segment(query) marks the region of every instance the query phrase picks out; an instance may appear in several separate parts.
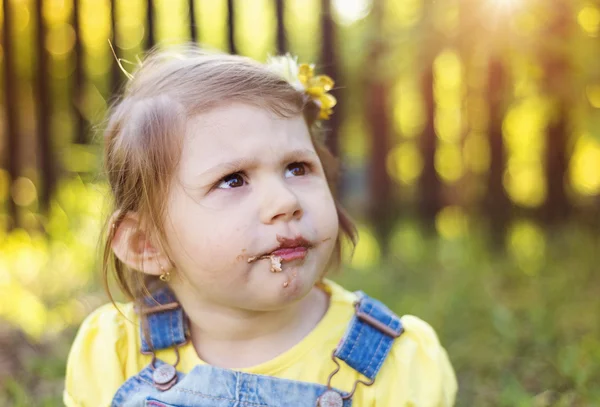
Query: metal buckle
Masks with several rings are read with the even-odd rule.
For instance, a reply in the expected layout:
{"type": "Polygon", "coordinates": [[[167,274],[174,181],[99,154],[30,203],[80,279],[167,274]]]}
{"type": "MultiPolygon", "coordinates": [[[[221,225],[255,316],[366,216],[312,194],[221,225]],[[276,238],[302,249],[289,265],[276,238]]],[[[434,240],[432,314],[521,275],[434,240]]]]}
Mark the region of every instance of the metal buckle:
{"type": "Polygon", "coordinates": [[[361,302],[359,301],[355,302],[355,313],[357,318],[378,330],[393,338],[398,338],[403,332],[398,332],[393,330],[393,329],[374,318],[370,315],[363,312],[359,310],[361,302]]]}
{"type": "Polygon", "coordinates": [[[136,306],[136,310],[139,315],[143,316],[156,313],[174,310],[182,307],[178,302],[172,302],[165,304],[161,304],[150,307],[145,307],[141,308],[136,306]]]}
{"type": "Polygon", "coordinates": [[[317,407],[329,407],[328,404],[324,404],[325,402],[329,403],[333,407],[339,406],[339,400],[348,400],[351,399],[355,392],[358,385],[363,384],[366,386],[371,386],[375,380],[371,379],[370,381],[356,380],[351,391],[348,395],[344,396],[338,393],[332,389],[331,383],[332,379],[339,371],[341,367],[335,355],[336,350],[335,348],[331,355],[331,357],[336,366],[335,370],[328,376],[327,383],[327,391],[317,399],[317,407]],[[339,394],[340,399],[331,394],[333,392],[339,394]]]}

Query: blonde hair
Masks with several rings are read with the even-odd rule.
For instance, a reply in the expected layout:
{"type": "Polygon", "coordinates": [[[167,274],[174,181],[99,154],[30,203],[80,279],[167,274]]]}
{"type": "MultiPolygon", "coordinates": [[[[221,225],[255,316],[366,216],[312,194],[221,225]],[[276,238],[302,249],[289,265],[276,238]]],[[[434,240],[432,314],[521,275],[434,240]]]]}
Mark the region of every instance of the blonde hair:
{"type": "MultiPolygon", "coordinates": [[[[156,235],[163,249],[168,250],[162,221],[165,217],[165,204],[173,174],[178,165],[185,126],[189,118],[233,101],[267,109],[282,117],[292,117],[302,114],[307,122],[316,151],[323,165],[330,189],[334,189],[338,176],[338,162],[327,149],[316,125],[319,108],[285,80],[262,64],[244,57],[204,51],[192,45],[164,51],[151,51],[132,75],[122,95],[111,107],[105,132],[104,164],[114,201],[114,215],[106,236],[103,258],[103,279],[107,292],[111,298],[108,281],[111,265],[120,290],[131,300],[139,300],[148,293],[148,285],[158,279],[138,272],[131,271],[113,254],[111,244],[119,225],[128,212],[136,212],[144,229],[156,235]]],[[[341,240],[345,235],[354,246],[356,242],[356,228],[336,200],[340,231],[332,260],[339,266],[341,259],[341,240]]]]}

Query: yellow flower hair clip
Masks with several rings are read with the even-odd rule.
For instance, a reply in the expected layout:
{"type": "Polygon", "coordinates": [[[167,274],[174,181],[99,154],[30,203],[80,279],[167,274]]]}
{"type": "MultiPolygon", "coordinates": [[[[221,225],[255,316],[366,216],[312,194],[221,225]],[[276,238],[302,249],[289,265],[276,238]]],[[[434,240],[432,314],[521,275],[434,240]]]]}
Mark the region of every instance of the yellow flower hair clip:
{"type": "Polygon", "coordinates": [[[314,64],[307,64],[305,63],[298,65],[297,58],[292,56],[289,53],[283,56],[270,57],[267,63],[268,68],[277,73],[298,90],[304,93],[319,106],[320,110],[318,119],[323,120],[329,119],[337,102],[334,96],[328,93],[333,87],[334,83],[333,79],[326,75],[314,75],[314,64]]]}

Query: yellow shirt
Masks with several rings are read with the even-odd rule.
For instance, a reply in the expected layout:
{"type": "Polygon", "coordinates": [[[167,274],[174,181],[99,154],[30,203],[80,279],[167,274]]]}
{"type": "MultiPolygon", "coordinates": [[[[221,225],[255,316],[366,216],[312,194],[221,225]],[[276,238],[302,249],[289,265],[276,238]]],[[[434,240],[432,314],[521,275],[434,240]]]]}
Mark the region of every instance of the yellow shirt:
{"type": "MultiPolygon", "coordinates": [[[[64,401],[67,407],[109,406],[116,391],[128,378],[135,375],[151,362],[151,356],[140,354],[139,320],[132,303],[118,304],[124,316],[111,304],[106,304],[95,311],[85,319],[72,346],[67,365],[64,401]]],[[[401,318],[405,331],[395,342],[373,385],[369,387],[359,385],[353,398],[353,407],[391,406],[432,407],[453,406],[457,389],[457,382],[446,352],[441,346],[433,329],[425,322],[413,316],[406,315],[401,318]]],[[[347,291],[335,283],[325,280],[325,287],[330,295],[330,306],[322,320],[303,340],[287,351],[271,360],[253,367],[238,370],[245,372],[301,381],[326,384],[329,375],[335,367],[330,356],[345,332],[354,311],[355,294],[347,291]]],[[[193,346],[190,342],[179,349],[181,358],[176,368],[184,373],[191,371],[194,366],[205,363],[198,356],[193,346]]],[[[342,370],[333,378],[332,386],[344,391],[350,391],[359,374],[342,362],[342,370]]],[[[172,349],[157,351],[157,358],[173,364],[176,356],[172,349]]]]}

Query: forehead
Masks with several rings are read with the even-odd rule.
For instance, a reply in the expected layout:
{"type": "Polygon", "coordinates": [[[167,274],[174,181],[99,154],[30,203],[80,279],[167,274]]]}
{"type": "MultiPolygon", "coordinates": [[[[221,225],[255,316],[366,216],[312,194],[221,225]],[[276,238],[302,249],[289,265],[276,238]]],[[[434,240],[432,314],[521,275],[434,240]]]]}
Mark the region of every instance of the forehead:
{"type": "Polygon", "coordinates": [[[289,118],[283,118],[265,109],[242,104],[232,104],[212,109],[206,113],[192,117],[187,123],[180,166],[184,169],[188,166],[200,171],[218,164],[223,161],[240,158],[258,158],[266,156],[279,157],[289,151],[304,149],[314,150],[308,129],[303,117],[299,115],[289,118]]]}

